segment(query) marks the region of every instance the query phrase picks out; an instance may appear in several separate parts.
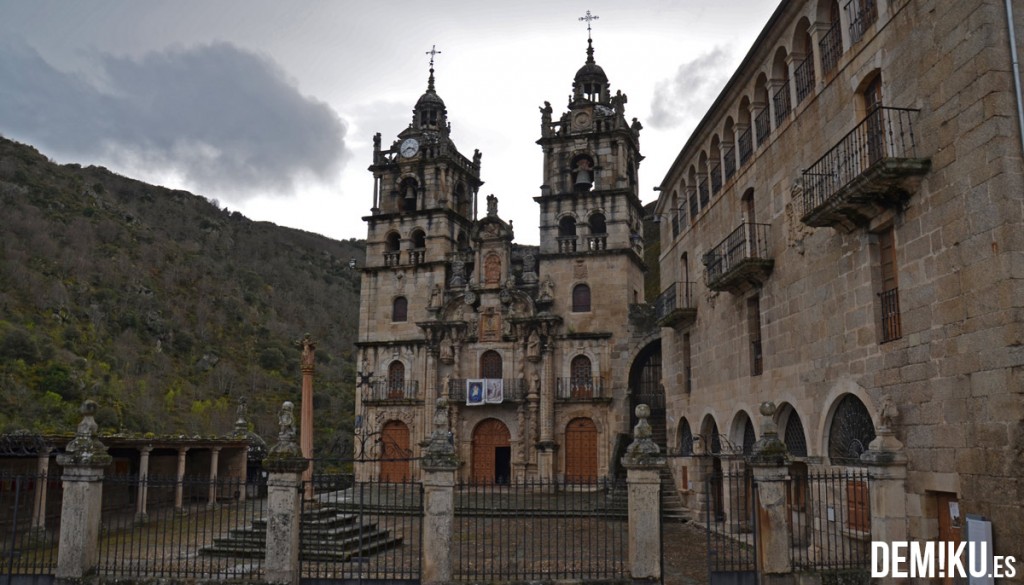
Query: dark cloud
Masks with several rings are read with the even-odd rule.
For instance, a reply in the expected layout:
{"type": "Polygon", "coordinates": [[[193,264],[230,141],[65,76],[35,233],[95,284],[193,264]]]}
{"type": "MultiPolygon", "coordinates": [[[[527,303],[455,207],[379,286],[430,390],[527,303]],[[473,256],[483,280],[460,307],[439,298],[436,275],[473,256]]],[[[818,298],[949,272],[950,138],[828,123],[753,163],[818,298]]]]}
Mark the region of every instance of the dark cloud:
{"type": "Polygon", "coordinates": [[[336,180],[345,156],[345,125],[325,103],[304,96],[270,59],[224,43],[151,52],[139,58],[96,55],[98,73],[93,80],[57,70],[25,44],[0,43],[0,133],[31,143],[55,155],[73,157],[81,161],[103,160],[177,175],[197,188],[231,195],[237,202],[255,191],[261,194],[290,193],[296,185],[311,180],[320,182],[336,180]]]}
{"type": "Polygon", "coordinates": [[[729,65],[729,54],[719,46],[709,52],[679,66],[673,78],[661,80],[656,84],[651,108],[650,125],[655,128],[666,129],[677,127],[685,124],[693,126],[708,108],[724,86],[732,69],[729,65]]]}

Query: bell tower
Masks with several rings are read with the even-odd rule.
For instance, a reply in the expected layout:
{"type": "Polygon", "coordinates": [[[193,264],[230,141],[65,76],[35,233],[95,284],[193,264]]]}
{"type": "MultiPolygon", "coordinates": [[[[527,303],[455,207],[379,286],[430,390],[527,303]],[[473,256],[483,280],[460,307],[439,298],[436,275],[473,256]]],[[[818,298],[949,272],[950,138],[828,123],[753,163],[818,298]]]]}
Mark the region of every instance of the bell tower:
{"type": "Polygon", "coordinates": [[[642,157],[639,152],[639,134],[641,126],[635,117],[630,124],[625,117],[626,95],[619,91],[612,95],[605,71],[595,60],[593,40],[590,34],[590,22],[598,18],[588,13],[581,19],[588,23],[588,37],[585,62],[574,77],[566,111],[556,120],[552,118],[553,109],[548,101],[541,109],[541,138],[536,142],[542,147],[544,156],[541,195],[535,199],[541,206],[540,227],[541,255],[572,254],[610,251],[642,253],[642,206],[638,196],[637,169],[642,157]]]}

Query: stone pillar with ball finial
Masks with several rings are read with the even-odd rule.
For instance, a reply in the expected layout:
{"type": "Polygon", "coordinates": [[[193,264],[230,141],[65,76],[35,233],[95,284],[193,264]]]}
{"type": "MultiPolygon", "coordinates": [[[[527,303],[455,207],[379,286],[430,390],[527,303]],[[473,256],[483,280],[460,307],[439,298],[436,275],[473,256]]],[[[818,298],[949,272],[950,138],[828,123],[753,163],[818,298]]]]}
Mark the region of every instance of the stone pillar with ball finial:
{"type": "Polygon", "coordinates": [[[651,426],[648,420],[651,413],[649,405],[641,404],[634,408],[638,421],[634,429],[633,442],[627,447],[622,463],[627,472],[628,498],[628,551],[631,576],[634,583],[645,581],[657,582],[662,579],[661,548],[660,472],[666,465],[666,459],[653,439],[651,426]]]}

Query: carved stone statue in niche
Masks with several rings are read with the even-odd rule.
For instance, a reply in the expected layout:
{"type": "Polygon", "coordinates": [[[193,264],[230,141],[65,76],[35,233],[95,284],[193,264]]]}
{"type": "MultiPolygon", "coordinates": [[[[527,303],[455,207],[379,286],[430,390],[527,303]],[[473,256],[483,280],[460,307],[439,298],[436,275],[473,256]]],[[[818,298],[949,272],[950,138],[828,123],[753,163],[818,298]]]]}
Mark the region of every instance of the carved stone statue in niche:
{"type": "Polygon", "coordinates": [[[493,307],[489,307],[480,315],[480,341],[499,341],[501,336],[501,314],[493,307]]]}
{"type": "Polygon", "coordinates": [[[536,330],[533,330],[530,334],[527,341],[527,358],[531,361],[537,362],[540,358],[540,337],[536,330]]]}
{"type": "Polygon", "coordinates": [[[445,335],[440,344],[439,357],[442,362],[450,364],[454,359],[454,350],[452,341],[449,335],[445,335]]]}
{"type": "Polygon", "coordinates": [[[536,283],[538,279],[536,271],[536,258],[531,254],[525,254],[523,257],[523,269],[522,278],[523,282],[529,284],[536,283]]]}
{"type": "Polygon", "coordinates": [[[442,289],[440,285],[435,285],[431,292],[428,305],[428,308],[432,308],[435,309],[441,307],[442,289]]]}
{"type": "Polygon", "coordinates": [[[454,258],[451,264],[452,274],[449,285],[453,287],[461,287],[466,285],[465,275],[465,262],[460,258],[454,258]]]}
{"type": "Polygon", "coordinates": [[[485,285],[490,286],[495,286],[500,284],[501,278],[501,258],[496,254],[489,254],[484,261],[484,277],[485,285]]]}
{"type": "Polygon", "coordinates": [[[487,214],[488,217],[496,217],[498,212],[498,198],[492,194],[487,196],[486,200],[487,214]]]}
{"type": "Polygon", "coordinates": [[[553,300],[554,283],[549,274],[542,284],[538,300],[544,301],[548,301],[553,300]]]}

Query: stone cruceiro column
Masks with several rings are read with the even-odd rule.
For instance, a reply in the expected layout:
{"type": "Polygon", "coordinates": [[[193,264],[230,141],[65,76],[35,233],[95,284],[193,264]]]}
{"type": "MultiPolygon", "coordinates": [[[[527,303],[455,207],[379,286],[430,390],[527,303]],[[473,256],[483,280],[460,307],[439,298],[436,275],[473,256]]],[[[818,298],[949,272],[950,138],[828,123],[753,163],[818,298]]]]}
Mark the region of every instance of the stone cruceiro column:
{"type": "Polygon", "coordinates": [[[436,400],[432,432],[423,457],[423,505],[424,509],[423,528],[421,582],[425,585],[432,585],[451,582],[452,578],[451,552],[454,523],[454,496],[455,474],[459,464],[450,439],[447,398],[441,397],[436,400]]]}
{"type": "Polygon", "coordinates": [[[101,514],[103,469],[113,461],[106,448],[95,436],[98,427],[94,419],[97,406],[93,400],[86,400],[79,410],[83,416],[77,428],[75,437],[67,446],[64,453],[57,455],[57,463],[63,467],[63,495],[57,567],[55,575],[59,583],[79,579],[94,572],[98,558],[98,544],[101,514]]]}
{"type": "Polygon", "coordinates": [[[299,564],[302,473],[307,469],[308,461],[301,456],[301,449],[295,441],[294,406],[291,402],[284,402],[279,413],[279,439],[263,462],[263,467],[268,473],[268,493],[266,505],[267,531],[266,537],[265,580],[269,583],[297,585],[300,577],[299,564]]]}
{"type": "Polygon", "coordinates": [[[307,467],[302,477],[305,487],[305,497],[308,501],[313,499],[312,465],[313,449],[313,379],[315,364],[315,354],[316,344],[308,333],[297,343],[301,348],[301,362],[302,386],[300,444],[302,457],[308,461],[307,467]]]}
{"type": "MultiPolygon", "coordinates": [[[[871,520],[871,540],[877,542],[908,541],[906,495],[907,461],[903,445],[895,436],[895,420],[900,415],[891,397],[884,397],[880,415],[881,423],[876,429],[876,435],[860,458],[861,462],[867,465],[871,481],[869,487],[869,496],[871,520]]],[[[890,571],[886,577],[876,578],[879,583],[896,583],[904,580],[892,578],[890,571]]]]}
{"type": "Polygon", "coordinates": [[[148,520],[148,480],[150,456],[153,449],[152,445],[145,445],[140,450],[140,461],[138,477],[136,513],[135,522],[139,524],[145,524],[148,520]]]}
{"type": "Polygon", "coordinates": [[[628,548],[630,572],[634,581],[660,581],[662,576],[661,555],[661,537],[660,472],[666,465],[666,459],[652,438],[652,430],[649,422],[650,410],[649,405],[639,404],[634,411],[639,421],[634,429],[634,440],[627,448],[622,464],[627,471],[628,497],[628,548]]]}
{"type": "Polygon", "coordinates": [[[755,502],[758,528],[756,532],[759,571],[762,583],[769,585],[773,583],[788,582],[792,569],[790,550],[792,528],[788,518],[787,491],[789,479],[788,470],[788,449],[778,436],[778,429],[774,419],[777,408],[773,402],[765,402],[760,405],[761,420],[761,438],[754,444],[749,462],[757,488],[755,502]]]}

